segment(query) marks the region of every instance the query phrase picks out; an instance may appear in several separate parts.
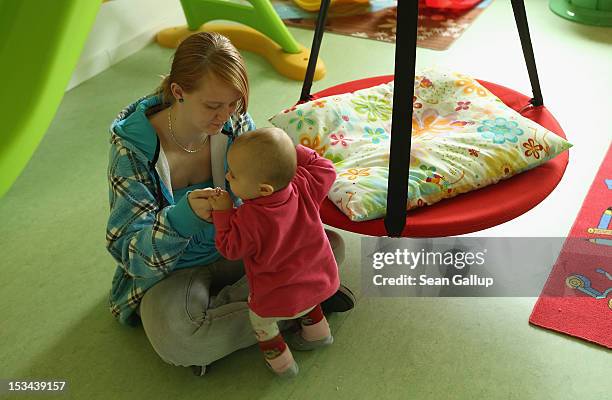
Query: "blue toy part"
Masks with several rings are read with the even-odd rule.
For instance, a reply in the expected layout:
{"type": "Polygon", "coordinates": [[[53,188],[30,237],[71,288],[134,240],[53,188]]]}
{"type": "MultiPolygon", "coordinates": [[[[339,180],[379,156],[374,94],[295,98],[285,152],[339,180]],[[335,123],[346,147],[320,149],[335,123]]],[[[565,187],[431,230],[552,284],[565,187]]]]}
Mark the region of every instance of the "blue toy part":
{"type": "Polygon", "coordinates": [[[612,207],[609,207],[608,209],[604,211],[601,218],[599,223],[598,226],[599,229],[608,229],[610,222],[612,218],[612,207]]]}
{"type": "Polygon", "coordinates": [[[610,207],[603,212],[597,227],[593,228],[588,228],[587,231],[588,233],[595,234],[612,235],[612,229],[610,229],[610,224],[612,220],[612,207],[610,207]]]}
{"type": "MultiPolygon", "coordinates": [[[[605,299],[612,291],[612,287],[607,288],[606,290],[601,292],[597,290],[592,287],[590,279],[583,275],[579,274],[575,274],[567,277],[566,280],[566,285],[571,288],[578,290],[596,299],[605,299]]],[[[603,275],[610,280],[612,280],[612,275],[603,269],[602,268],[598,268],[594,271],[603,275]]]]}

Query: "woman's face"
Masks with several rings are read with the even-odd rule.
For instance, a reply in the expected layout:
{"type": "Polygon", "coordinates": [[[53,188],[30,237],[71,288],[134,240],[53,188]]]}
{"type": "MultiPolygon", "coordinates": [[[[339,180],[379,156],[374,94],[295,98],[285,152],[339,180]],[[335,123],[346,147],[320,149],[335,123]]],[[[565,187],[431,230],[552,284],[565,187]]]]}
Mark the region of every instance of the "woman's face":
{"type": "Polygon", "coordinates": [[[194,91],[189,93],[183,92],[184,102],[177,105],[184,107],[186,117],[192,126],[200,132],[206,133],[210,135],[214,135],[220,132],[224,124],[236,110],[237,104],[241,97],[241,93],[230,85],[221,80],[214,74],[208,72],[200,81],[199,87],[194,91]]]}

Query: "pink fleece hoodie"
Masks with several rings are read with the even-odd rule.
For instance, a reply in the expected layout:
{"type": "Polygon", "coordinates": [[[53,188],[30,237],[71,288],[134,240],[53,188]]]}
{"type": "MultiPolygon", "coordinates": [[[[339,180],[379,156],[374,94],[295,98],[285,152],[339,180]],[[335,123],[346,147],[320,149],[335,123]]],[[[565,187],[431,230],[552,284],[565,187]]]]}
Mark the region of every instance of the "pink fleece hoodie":
{"type": "Polygon", "coordinates": [[[334,166],[329,160],[321,157],[311,149],[298,145],[296,149],[297,157],[297,170],[295,176],[288,186],[268,196],[244,201],[243,206],[225,211],[213,211],[213,219],[216,230],[216,246],[222,256],[230,260],[243,259],[250,288],[249,307],[260,317],[290,317],[320,303],[335,293],[339,286],[338,268],[320,218],[319,209],[336,177],[334,166]]]}

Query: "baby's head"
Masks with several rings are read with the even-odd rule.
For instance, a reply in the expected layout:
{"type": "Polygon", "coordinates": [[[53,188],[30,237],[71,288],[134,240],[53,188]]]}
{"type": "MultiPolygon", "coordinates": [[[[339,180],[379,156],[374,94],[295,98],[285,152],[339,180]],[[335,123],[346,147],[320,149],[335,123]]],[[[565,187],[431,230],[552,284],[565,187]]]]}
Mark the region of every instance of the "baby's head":
{"type": "Polygon", "coordinates": [[[246,200],[269,195],[286,187],[294,177],[297,163],[295,147],[288,135],[283,130],[276,128],[262,128],[244,134],[238,137],[230,148],[227,156],[228,170],[226,177],[234,194],[239,197],[246,200]]]}

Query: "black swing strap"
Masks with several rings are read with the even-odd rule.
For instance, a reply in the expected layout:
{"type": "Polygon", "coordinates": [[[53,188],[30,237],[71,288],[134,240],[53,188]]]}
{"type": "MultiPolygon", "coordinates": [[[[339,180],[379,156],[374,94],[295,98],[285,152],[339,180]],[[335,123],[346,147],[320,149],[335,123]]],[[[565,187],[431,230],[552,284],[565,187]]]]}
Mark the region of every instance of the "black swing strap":
{"type": "Polygon", "coordinates": [[[394,237],[401,236],[406,223],[411,142],[411,133],[413,109],[414,83],[417,39],[418,1],[397,1],[397,21],[396,32],[394,88],[389,167],[387,202],[387,211],[384,221],[385,227],[389,236],[394,237]]]}
{"type": "Polygon", "coordinates": [[[310,93],[313,81],[319,52],[322,40],[328,9],[330,4],[330,0],[322,0],[320,10],[317,17],[316,27],[312,42],[310,55],[304,80],[299,102],[305,102],[311,99],[310,93]]]}
{"type": "Polygon", "coordinates": [[[532,88],[533,97],[530,102],[534,106],[539,106],[543,105],[543,99],[540,86],[535,60],[532,44],[530,36],[525,7],[524,0],[512,0],[511,2],[516,23],[527,68],[532,88]]]}

